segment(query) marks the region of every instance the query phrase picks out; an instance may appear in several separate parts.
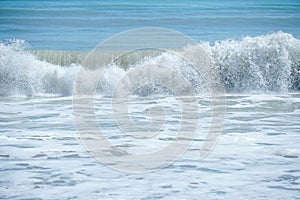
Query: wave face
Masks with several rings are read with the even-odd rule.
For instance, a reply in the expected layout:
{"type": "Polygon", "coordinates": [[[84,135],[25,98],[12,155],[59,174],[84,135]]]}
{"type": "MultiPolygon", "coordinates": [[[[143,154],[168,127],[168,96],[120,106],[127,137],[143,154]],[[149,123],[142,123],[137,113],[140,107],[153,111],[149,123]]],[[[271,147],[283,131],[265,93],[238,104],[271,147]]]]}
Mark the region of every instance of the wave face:
{"type": "MultiPolygon", "coordinates": [[[[201,47],[206,50],[214,61],[215,66],[213,70],[220,74],[222,80],[226,91],[230,93],[243,93],[250,92],[261,93],[276,92],[283,93],[300,90],[300,41],[289,34],[281,32],[273,34],[255,37],[246,37],[241,40],[230,40],[218,41],[212,47],[208,42],[200,43],[201,47]]],[[[44,94],[67,96],[72,94],[73,84],[77,74],[81,67],[79,63],[84,58],[86,53],[56,51],[27,51],[25,42],[21,40],[13,40],[6,43],[0,43],[0,96],[16,96],[20,95],[33,96],[44,94]]],[[[135,67],[143,63],[170,64],[177,66],[187,79],[191,82],[197,93],[203,91],[203,81],[201,77],[206,74],[195,74],[192,68],[187,66],[184,60],[174,58],[171,54],[165,53],[157,55],[157,51],[150,56],[149,53],[142,52],[138,56],[136,51],[133,56],[122,57],[119,62],[115,62],[106,73],[100,81],[99,93],[107,95],[118,81],[118,77],[122,77],[128,68],[135,67]]],[[[161,93],[167,92],[163,89],[157,89],[156,85],[149,85],[145,88],[140,88],[136,91],[143,96],[148,95],[148,91],[155,91],[161,93]]],[[[187,47],[179,52],[186,53],[197,50],[197,48],[187,47]]],[[[198,52],[192,52],[194,55],[198,52]]]]}
{"type": "Polygon", "coordinates": [[[219,70],[227,92],[246,92],[253,91],[257,92],[262,91],[286,92],[289,90],[300,90],[300,40],[296,39],[290,34],[280,32],[278,33],[253,38],[247,37],[240,41],[230,41],[230,40],[218,42],[212,47],[208,47],[219,70]]]}

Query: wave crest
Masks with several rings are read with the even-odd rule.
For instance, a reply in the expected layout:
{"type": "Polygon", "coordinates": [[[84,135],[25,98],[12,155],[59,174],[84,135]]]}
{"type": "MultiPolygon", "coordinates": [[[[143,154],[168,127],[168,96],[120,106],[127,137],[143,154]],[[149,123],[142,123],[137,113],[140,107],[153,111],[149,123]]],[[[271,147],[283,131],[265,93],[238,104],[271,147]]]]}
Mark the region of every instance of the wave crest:
{"type": "MultiPolygon", "coordinates": [[[[287,33],[280,32],[256,37],[246,37],[240,40],[230,40],[218,41],[212,47],[208,42],[200,43],[201,47],[207,51],[214,61],[215,66],[213,70],[220,74],[223,83],[227,92],[241,93],[250,92],[276,92],[285,93],[289,91],[293,91],[300,90],[300,41],[287,33]]],[[[24,95],[55,94],[65,96],[71,95],[74,81],[78,72],[81,67],[79,63],[85,57],[86,53],[55,51],[27,51],[28,44],[21,40],[12,40],[5,43],[0,43],[0,96],[24,95]],[[73,59],[65,59],[69,57],[73,59]],[[63,66],[61,63],[63,59],[63,66]]],[[[115,63],[121,70],[108,70],[103,80],[100,81],[102,87],[98,92],[103,93],[107,90],[111,91],[113,86],[117,81],[116,77],[124,75],[124,70],[131,67],[134,67],[146,62],[153,62],[159,64],[159,62],[176,62],[177,66],[181,67],[183,74],[187,74],[187,79],[199,89],[199,84],[203,84],[200,73],[197,77],[183,61],[174,59],[167,53],[161,53],[155,52],[150,54],[143,52],[139,53],[135,52],[133,56],[122,57],[120,62],[115,63]]],[[[197,48],[187,47],[180,51],[182,54],[197,50],[197,48]]],[[[198,92],[201,90],[194,89],[198,92]]]]}

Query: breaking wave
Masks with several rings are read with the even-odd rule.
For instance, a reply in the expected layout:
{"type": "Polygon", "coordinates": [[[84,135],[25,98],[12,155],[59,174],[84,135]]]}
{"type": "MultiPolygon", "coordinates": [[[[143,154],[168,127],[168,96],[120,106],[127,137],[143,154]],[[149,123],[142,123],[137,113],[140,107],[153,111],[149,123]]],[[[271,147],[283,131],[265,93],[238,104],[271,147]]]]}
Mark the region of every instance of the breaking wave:
{"type": "MultiPolygon", "coordinates": [[[[208,52],[214,62],[214,67],[212,70],[217,72],[220,76],[225,88],[226,92],[233,93],[239,93],[254,92],[258,93],[267,92],[276,92],[283,93],[300,90],[300,41],[287,33],[280,32],[256,37],[246,37],[240,40],[229,40],[219,41],[211,46],[207,41],[200,44],[202,48],[208,52]]],[[[19,40],[10,40],[12,41],[0,43],[0,96],[14,96],[18,95],[33,96],[37,96],[41,94],[48,94],[64,96],[72,95],[74,81],[81,67],[80,62],[84,59],[87,54],[86,52],[64,51],[28,51],[26,42],[19,40]]],[[[196,92],[201,93],[204,84],[201,76],[205,76],[205,74],[198,74],[181,59],[168,52],[148,51],[139,51],[121,58],[114,62],[100,81],[98,92],[104,94],[109,93],[117,82],[119,78],[123,76],[128,69],[146,63],[165,64],[169,63],[178,67],[184,76],[190,81],[196,92]]],[[[167,92],[163,89],[157,89],[157,86],[149,84],[146,88],[141,88],[137,90],[142,95],[147,95],[148,91],[157,91],[162,93],[167,92]]],[[[178,52],[184,54],[198,49],[188,46],[178,52]]],[[[107,52],[108,56],[114,52],[107,52]]]]}

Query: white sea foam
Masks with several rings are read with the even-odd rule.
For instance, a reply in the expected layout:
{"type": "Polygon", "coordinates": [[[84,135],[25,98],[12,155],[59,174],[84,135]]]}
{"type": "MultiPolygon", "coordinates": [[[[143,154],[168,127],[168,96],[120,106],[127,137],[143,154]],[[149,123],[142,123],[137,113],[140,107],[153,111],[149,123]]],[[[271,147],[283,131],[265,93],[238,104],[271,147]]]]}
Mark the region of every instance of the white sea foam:
{"type": "Polygon", "coordinates": [[[73,81],[77,72],[78,72],[79,66],[73,65],[68,66],[70,67],[63,67],[39,60],[33,55],[24,49],[27,44],[20,40],[15,40],[8,44],[0,43],[0,83],[1,87],[0,91],[0,95],[4,96],[19,95],[34,95],[43,93],[47,94],[70,95],[72,90],[73,81]]]}
{"type": "MultiPolygon", "coordinates": [[[[206,50],[213,60],[215,65],[211,70],[219,74],[227,92],[241,93],[248,92],[264,93],[273,92],[285,93],[289,91],[300,90],[300,41],[289,34],[281,32],[273,34],[255,37],[246,37],[240,40],[232,40],[218,41],[212,46],[205,42],[200,44],[202,48],[206,50]]],[[[27,44],[21,40],[13,40],[8,43],[0,43],[0,96],[24,95],[53,94],[64,96],[68,96],[72,94],[73,84],[80,67],[81,54],[76,62],[73,55],[72,60],[76,63],[69,63],[65,66],[58,65],[47,62],[37,58],[38,56],[26,50],[27,44]]],[[[197,93],[204,91],[204,81],[201,77],[206,76],[206,74],[199,74],[199,71],[187,64],[185,60],[177,57],[170,53],[166,52],[159,55],[146,57],[144,55],[131,57],[124,61],[128,66],[123,66],[122,62],[112,65],[100,81],[99,90],[101,94],[110,94],[113,88],[120,78],[125,74],[125,70],[145,64],[159,64],[175,66],[192,85],[197,93]]],[[[197,54],[197,48],[190,46],[178,51],[183,55],[190,53],[197,54]]],[[[141,93],[148,91],[140,88],[141,93]]],[[[59,56],[65,56],[60,50],[59,56]]],[[[149,89],[153,92],[155,85],[149,89]]],[[[166,92],[165,90],[157,90],[155,91],[166,92]]],[[[55,55],[52,50],[51,56],[55,55]]],[[[45,51],[43,55],[45,58],[45,51]]]]}

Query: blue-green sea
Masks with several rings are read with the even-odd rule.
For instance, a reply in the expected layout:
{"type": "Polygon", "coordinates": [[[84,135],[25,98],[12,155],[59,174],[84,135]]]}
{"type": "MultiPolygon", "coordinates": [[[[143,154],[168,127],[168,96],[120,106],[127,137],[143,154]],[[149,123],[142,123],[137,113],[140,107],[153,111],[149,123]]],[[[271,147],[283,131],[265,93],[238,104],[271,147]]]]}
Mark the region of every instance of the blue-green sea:
{"type": "Polygon", "coordinates": [[[112,0],[104,1],[89,0],[85,1],[81,0],[68,1],[50,0],[18,0],[14,1],[6,0],[0,0],[0,39],[6,39],[17,38],[26,40],[35,49],[89,50],[103,40],[122,31],[135,28],[146,27],[160,27],[167,28],[182,32],[198,41],[209,41],[212,43],[218,40],[233,39],[239,39],[243,37],[263,35],[281,31],[289,33],[298,38],[300,37],[300,4],[298,0],[251,0],[247,1],[233,0],[226,1],[214,0],[147,0],[143,1],[133,0],[124,1],[120,0],[112,0]]]}

